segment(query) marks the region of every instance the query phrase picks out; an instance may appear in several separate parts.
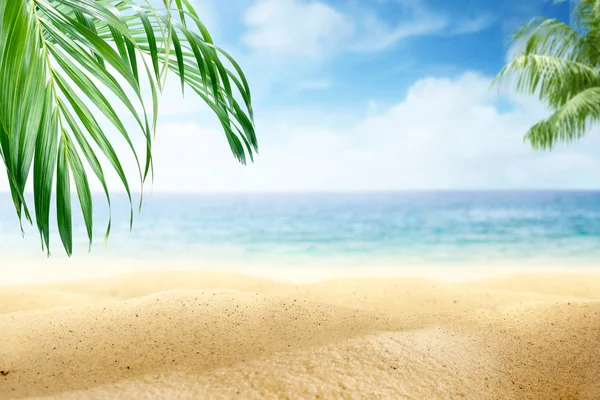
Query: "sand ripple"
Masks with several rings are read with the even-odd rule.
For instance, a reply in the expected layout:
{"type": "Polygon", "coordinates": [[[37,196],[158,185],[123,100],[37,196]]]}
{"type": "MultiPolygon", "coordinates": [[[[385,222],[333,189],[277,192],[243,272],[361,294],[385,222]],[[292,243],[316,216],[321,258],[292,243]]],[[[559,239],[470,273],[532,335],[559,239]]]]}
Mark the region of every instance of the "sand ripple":
{"type": "Polygon", "coordinates": [[[472,283],[447,283],[414,278],[342,279],[308,285],[295,285],[225,273],[189,272],[155,272],[80,283],[0,289],[0,371],[0,398],[122,399],[141,398],[197,399],[202,398],[308,398],[416,398],[489,398],[600,399],[600,275],[527,275],[500,278],[472,283]]]}

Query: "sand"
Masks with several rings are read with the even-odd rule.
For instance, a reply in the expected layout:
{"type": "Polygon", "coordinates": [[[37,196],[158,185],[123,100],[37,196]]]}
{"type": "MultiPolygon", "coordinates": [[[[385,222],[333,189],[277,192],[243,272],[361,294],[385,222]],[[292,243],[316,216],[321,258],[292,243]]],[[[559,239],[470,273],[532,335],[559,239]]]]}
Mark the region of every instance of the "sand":
{"type": "Polygon", "coordinates": [[[317,399],[345,398],[350,399],[500,399],[600,399],[600,273],[528,273],[460,282],[453,282],[415,277],[343,278],[303,284],[246,276],[230,272],[156,270],[77,282],[7,285],[0,288],[0,399],[38,398],[43,399],[133,399],[137,398],[218,399],[317,399]]]}

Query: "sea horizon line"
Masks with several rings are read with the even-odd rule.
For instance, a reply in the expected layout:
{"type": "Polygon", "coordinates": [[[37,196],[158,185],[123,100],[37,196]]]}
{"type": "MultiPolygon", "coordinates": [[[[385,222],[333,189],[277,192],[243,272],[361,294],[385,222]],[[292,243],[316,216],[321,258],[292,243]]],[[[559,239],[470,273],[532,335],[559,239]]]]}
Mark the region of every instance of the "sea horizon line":
{"type": "MultiPolygon", "coordinates": [[[[425,188],[421,189],[417,188],[411,189],[358,189],[336,190],[263,190],[215,191],[132,191],[130,195],[135,196],[144,195],[144,197],[151,195],[153,196],[168,195],[310,195],[379,194],[444,193],[600,193],[600,188],[455,188],[425,188]]],[[[126,191],[116,190],[110,190],[111,195],[127,195],[126,191]]],[[[106,195],[102,190],[92,190],[91,195],[106,195]]],[[[11,195],[10,191],[6,190],[0,190],[0,195],[11,195]]],[[[34,195],[32,191],[25,191],[26,196],[34,195]]],[[[74,189],[72,192],[77,193],[74,189]]]]}

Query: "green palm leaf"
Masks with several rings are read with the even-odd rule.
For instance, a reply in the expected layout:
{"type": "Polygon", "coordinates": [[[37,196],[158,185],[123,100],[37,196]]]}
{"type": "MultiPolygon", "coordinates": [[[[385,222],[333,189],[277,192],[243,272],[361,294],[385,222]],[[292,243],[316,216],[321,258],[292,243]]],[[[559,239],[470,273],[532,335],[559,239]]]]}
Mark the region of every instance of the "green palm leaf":
{"type": "MultiPolygon", "coordinates": [[[[107,133],[107,129],[120,133],[137,164],[140,186],[153,174],[152,145],[156,127],[159,95],[170,73],[178,76],[183,90],[185,85],[206,102],[218,117],[234,156],[244,164],[258,150],[248,83],[241,69],[233,58],[217,47],[188,0],[164,0],[164,10],[158,11],[147,4],[139,4],[131,0],[17,0],[0,2],[0,139],[0,154],[6,168],[12,197],[19,220],[32,218],[24,194],[33,167],[33,180],[35,221],[41,237],[43,250],[50,251],[50,212],[52,197],[56,198],[58,228],[64,249],[70,256],[73,248],[71,188],[75,189],[91,247],[93,234],[93,207],[88,174],[89,169],[103,187],[110,208],[111,201],[102,164],[104,158],[117,174],[130,200],[132,222],[133,208],[131,185],[107,133]],[[143,154],[134,146],[133,133],[126,129],[122,119],[127,116],[134,119],[145,142],[143,154]],[[152,95],[151,102],[142,97],[142,88],[149,85],[152,95]],[[112,125],[104,127],[95,116],[101,116],[112,125]]],[[[110,232],[111,221],[109,216],[106,239],[110,232]]]]}
{"type": "Polygon", "coordinates": [[[536,95],[554,112],[551,116],[533,126],[524,137],[535,149],[551,149],[558,142],[570,143],[584,136],[592,123],[599,122],[600,86],[600,20],[600,0],[579,0],[573,9],[571,26],[555,19],[536,18],[516,32],[512,39],[522,43],[523,52],[500,71],[493,83],[513,82],[518,92],[530,95],[536,95]]]}

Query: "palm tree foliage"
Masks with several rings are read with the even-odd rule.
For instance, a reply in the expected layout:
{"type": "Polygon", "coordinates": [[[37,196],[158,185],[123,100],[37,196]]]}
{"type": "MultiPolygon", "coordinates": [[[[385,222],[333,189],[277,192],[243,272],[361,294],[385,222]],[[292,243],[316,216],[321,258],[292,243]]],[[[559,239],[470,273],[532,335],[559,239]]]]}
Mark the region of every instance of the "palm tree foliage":
{"type": "Polygon", "coordinates": [[[512,38],[515,42],[519,42],[524,46],[522,53],[507,64],[499,73],[494,82],[512,80],[519,92],[530,95],[536,95],[551,108],[552,112],[550,116],[531,127],[525,137],[534,148],[550,150],[558,142],[570,143],[582,137],[593,123],[600,121],[600,0],[579,0],[574,5],[572,12],[572,24],[567,24],[555,19],[536,18],[519,29],[512,38]]]}
{"type": "MultiPolygon", "coordinates": [[[[42,240],[42,248],[49,252],[51,200],[56,200],[58,230],[66,253],[72,254],[72,185],[81,209],[91,247],[93,226],[92,201],[89,184],[92,177],[101,183],[110,208],[110,195],[103,168],[108,165],[117,173],[128,196],[131,207],[131,226],[133,215],[132,190],[120,160],[106,133],[107,125],[98,121],[97,115],[110,122],[109,128],[124,137],[136,162],[141,187],[153,171],[152,147],[158,109],[158,98],[169,74],[178,76],[183,91],[185,86],[202,99],[218,117],[234,156],[243,163],[257,151],[249,86],[242,71],[234,59],[213,44],[212,38],[188,0],[163,0],[164,8],[158,10],[149,3],[138,4],[133,0],[0,0],[0,153],[5,165],[13,201],[20,221],[25,218],[32,224],[30,208],[24,195],[30,172],[33,168],[34,218],[42,240]],[[133,119],[143,139],[142,155],[136,147],[123,121],[125,115],[133,119]],[[147,100],[142,93],[150,87],[151,100],[147,100]]],[[[111,222],[109,218],[106,234],[108,239],[111,222]]]]}

